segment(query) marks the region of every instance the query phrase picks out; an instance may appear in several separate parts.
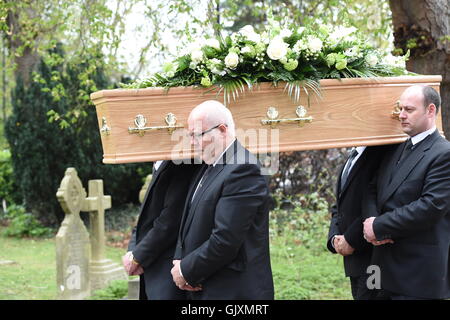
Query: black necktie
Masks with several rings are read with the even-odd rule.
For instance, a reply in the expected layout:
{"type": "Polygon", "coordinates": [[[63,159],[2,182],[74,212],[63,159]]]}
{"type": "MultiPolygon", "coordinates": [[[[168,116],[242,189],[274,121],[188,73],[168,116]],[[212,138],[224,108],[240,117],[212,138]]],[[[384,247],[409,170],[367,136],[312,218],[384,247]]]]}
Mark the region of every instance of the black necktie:
{"type": "Polygon", "coordinates": [[[341,184],[340,186],[342,191],[345,184],[346,182],[349,174],[350,172],[350,168],[352,167],[352,163],[358,154],[358,152],[355,148],[351,153],[347,161],[347,164],[343,174],[341,178],[341,184]]]}
{"type": "Polygon", "coordinates": [[[404,143],[404,147],[399,159],[397,162],[397,165],[403,161],[409,155],[413,149],[413,147],[411,139],[410,138],[404,143]]]}
{"type": "Polygon", "coordinates": [[[202,177],[199,182],[192,196],[191,201],[192,202],[196,194],[202,186],[210,172],[213,167],[213,165],[208,165],[202,176],[202,177]]]}

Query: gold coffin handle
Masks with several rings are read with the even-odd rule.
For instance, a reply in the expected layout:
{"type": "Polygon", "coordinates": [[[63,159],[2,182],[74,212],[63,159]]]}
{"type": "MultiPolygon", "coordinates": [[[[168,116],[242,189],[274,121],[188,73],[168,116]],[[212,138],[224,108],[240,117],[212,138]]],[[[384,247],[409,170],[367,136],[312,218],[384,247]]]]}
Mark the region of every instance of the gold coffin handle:
{"type": "Polygon", "coordinates": [[[148,127],[146,126],[147,120],[143,115],[139,114],[135,117],[134,124],[135,122],[136,127],[129,127],[128,131],[131,134],[137,133],[141,136],[145,135],[145,131],[167,129],[170,135],[171,134],[172,134],[174,130],[185,127],[182,125],[176,125],[177,120],[176,116],[172,113],[168,113],[165,118],[165,122],[168,124],[164,126],[154,126],[148,127]]]}
{"type": "Polygon", "coordinates": [[[109,126],[107,125],[107,121],[106,117],[103,116],[102,119],[102,127],[100,129],[101,134],[108,135],[109,135],[111,130],[109,126]]]}
{"type": "Polygon", "coordinates": [[[268,119],[262,119],[261,122],[264,125],[271,125],[273,128],[276,124],[281,123],[285,123],[296,122],[300,125],[298,126],[302,126],[306,123],[310,123],[314,120],[312,116],[305,116],[307,115],[307,111],[305,107],[303,106],[299,106],[296,108],[296,112],[297,118],[278,118],[279,113],[276,107],[269,107],[267,113],[267,115],[268,119]]]}
{"type": "Polygon", "coordinates": [[[395,105],[394,109],[391,114],[391,116],[392,118],[397,120],[400,121],[399,117],[400,115],[401,110],[400,107],[400,101],[398,100],[395,105]]]}

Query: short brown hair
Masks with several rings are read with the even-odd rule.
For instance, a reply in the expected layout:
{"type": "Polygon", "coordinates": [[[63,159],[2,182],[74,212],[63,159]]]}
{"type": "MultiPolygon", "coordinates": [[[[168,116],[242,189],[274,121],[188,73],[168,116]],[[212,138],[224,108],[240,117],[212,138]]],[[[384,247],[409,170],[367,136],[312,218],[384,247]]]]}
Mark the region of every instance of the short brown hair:
{"type": "Polygon", "coordinates": [[[424,106],[427,107],[431,104],[434,104],[436,107],[436,114],[438,113],[441,102],[441,98],[438,92],[433,88],[429,86],[424,86],[422,90],[423,95],[424,99],[424,106]]]}

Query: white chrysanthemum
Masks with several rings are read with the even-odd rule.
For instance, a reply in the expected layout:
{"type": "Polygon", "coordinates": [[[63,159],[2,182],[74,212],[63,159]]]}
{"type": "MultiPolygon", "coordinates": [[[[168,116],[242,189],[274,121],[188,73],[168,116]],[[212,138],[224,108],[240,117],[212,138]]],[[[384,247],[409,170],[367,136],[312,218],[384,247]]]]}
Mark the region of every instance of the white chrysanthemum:
{"type": "Polygon", "coordinates": [[[305,27],[299,27],[297,31],[297,32],[300,36],[305,30],[305,27]]]}
{"type": "Polygon", "coordinates": [[[242,28],[241,28],[239,32],[242,36],[248,40],[252,41],[256,43],[260,42],[261,40],[261,36],[255,32],[253,26],[249,25],[247,25],[242,28]]]}
{"type": "Polygon", "coordinates": [[[302,40],[298,40],[293,47],[292,51],[293,50],[296,54],[300,54],[303,51],[307,49],[307,46],[306,48],[305,44],[302,40]]]}
{"type": "Polygon", "coordinates": [[[247,46],[245,46],[245,47],[241,49],[241,53],[243,54],[252,52],[251,51],[251,48],[247,46]]]}
{"type": "Polygon", "coordinates": [[[198,49],[191,52],[191,58],[192,62],[197,63],[201,62],[203,59],[203,52],[200,50],[198,49]]]}
{"type": "Polygon", "coordinates": [[[353,47],[351,48],[347,48],[349,49],[345,50],[344,54],[348,57],[352,58],[353,57],[357,57],[359,53],[359,49],[357,47],[353,47]]]}
{"type": "Polygon", "coordinates": [[[220,50],[220,44],[218,40],[216,39],[209,39],[207,40],[206,41],[206,45],[211,47],[217,50],[220,50]]]}
{"type": "Polygon", "coordinates": [[[292,35],[292,31],[286,28],[282,29],[280,33],[280,37],[285,38],[287,38],[291,36],[292,35]]]}
{"type": "Polygon", "coordinates": [[[358,30],[354,27],[349,27],[337,26],[329,35],[329,37],[332,43],[336,43],[344,39],[348,41],[354,41],[355,37],[351,34],[358,30]]]}
{"type": "Polygon", "coordinates": [[[405,59],[404,57],[397,57],[390,54],[385,57],[384,56],[383,62],[388,65],[395,67],[405,68],[406,64],[405,59]]]}
{"type": "Polygon", "coordinates": [[[370,54],[366,56],[365,60],[370,67],[374,67],[378,62],[378,59],[376,55],[374,54],[370,54]]]}
{"type": "Polygon", "coordinates": [[[221,64],[221,60],[220,60],[216,58],[212,58],[214,59],[210,59],[210,62],[215,65],[219,65],[221,64]]]}
{"type": "Polygon", "coordinates": [[[265,44],[269,44],[270,40],[270,38],[268,32],[263,32],[261,35],[261,42],[265,44]]]}
{"type": "Polygon", "coordinates": [[[224,60],[225,64],[228,68],[232,69],[236,68],[239,62],[239,55],[234,52],[230,52],[225,58],[224,60]]]}
{"type": "Polygon", "coordinates": [[[288,44],[283,41],[281,37],[276,37],[270,41],[269,45],[267,49],[267,54],[271,60],[278,60],[286,56],[287,52],[288,44]]]}
{"type": "Polygon", "coordinates": [[[322,49],[323,43],[319,38],[312,36],[308,36],[308,44],[309,50],[313,53],[319,52],[322,49]]]}

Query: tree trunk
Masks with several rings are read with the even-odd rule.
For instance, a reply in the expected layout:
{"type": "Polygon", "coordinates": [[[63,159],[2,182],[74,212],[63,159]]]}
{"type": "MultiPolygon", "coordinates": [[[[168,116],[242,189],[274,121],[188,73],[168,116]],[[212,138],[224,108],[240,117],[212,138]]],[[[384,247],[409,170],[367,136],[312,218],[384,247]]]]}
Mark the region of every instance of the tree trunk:
{"type": "Polygon", "coordinates": [[[400,48],[405,52],[410,49],[411,56],[407,64],[407,70],[421,74],[431,74],[442,75],[443,79],[441,85],[440,90],[442,101],[442,118],[444,131],[447,138],[450,139],[450,2],[447,0],[389,0],[390,7],[392,11],[392,17],[394,30],[395,44],[396,48],[400,48]]]}
{"type": "MultiPolygon", "coordinates": [[[[36,50],[37,45],[34,45],[32,41],[37,43],[38,39],[38,34],[31,35],[24,32],[22,24],[20,20],[21,19],[20,14],[25,14],[29,17],[35,17],[36,13],[31,6],[22,11],[16,10],[8,10],[6,18],[6,22],[8,26],[8,31],[5,36],[9,50],[14,56],[14,61],[16,64],[15,72],[16,76],[21,78],[25,85],[29,83],[31,73],[39,61],[39,56],[36,50]],[[27,36],[29,44],[21,38],[25,35],[27,36]],[[21,50],[20,54],[16,53],[21,50]]],[[[11,3],[13,1],[7,1],[11,3]]]]}

